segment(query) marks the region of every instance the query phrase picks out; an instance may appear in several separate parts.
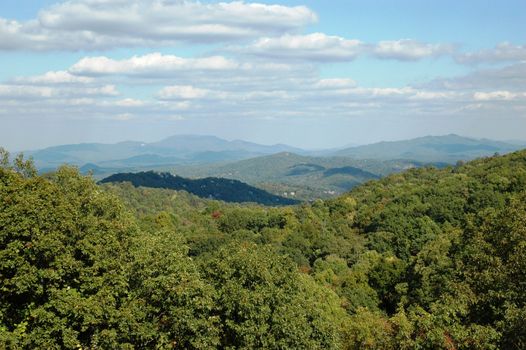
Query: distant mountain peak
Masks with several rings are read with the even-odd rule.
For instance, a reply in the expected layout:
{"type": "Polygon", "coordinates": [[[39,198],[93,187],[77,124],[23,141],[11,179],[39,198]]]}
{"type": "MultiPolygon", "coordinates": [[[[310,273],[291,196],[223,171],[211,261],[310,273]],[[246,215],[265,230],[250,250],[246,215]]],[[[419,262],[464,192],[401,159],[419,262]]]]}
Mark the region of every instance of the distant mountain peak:
{"type": "Polygon", "coordinates": [[[125,141],[113,144],[93,143],[87,143],[57,146],[35,151],[27,152],[28,156],[33,156],[39,169],[51,169],[65,163],[80,166],[87,163],[91,163],[108,168],[152,167],[157,166],[191,164],[206,164],[247,159],[254,157],[278,153],[284,151],[303,152],[303,150],[284,145],[267,146],[240,140],[230,141],[211,135],[176,134],[156,142],[125,141]]]}
{"type": "Polygon", "coordinates": [[[338,151],[335,155],[352,157],[359,159],[377,159],[381,160],[396,159],[404,159],[427,162],[446,162],[453,163],[459,160],[469,160],[480,157],[492,155],[496,152],[501,153],[507,153],[519,149],[519,145],[508,144],[503,142],[484,139],[477,139],[461,136],[453,133],[448,135],[432,136],[431,135],[408,140],[384,142],[380,142],[368,145],[349,148],[338,151]]]}

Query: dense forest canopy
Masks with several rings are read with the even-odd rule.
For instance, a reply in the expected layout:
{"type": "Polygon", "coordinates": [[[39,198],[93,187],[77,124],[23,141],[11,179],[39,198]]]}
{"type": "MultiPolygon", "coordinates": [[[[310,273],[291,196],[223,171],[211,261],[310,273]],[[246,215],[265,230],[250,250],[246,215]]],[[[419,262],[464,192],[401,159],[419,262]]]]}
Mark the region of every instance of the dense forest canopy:
{"type": "Polygon", "coordinates": [[[123,182],[129,182],[137,187],[141,186],[155,188],[161,188],[177,190],[183,190],[203,198],[215,199],[227,202],[251,202],[266,205],[289,205],[299,203],[296,200],[277,196],[270,193],[237,180],[213,177],[209,177],[200,179],[190,179],[172,175],[168,173],[149,171],[148,172],[128,173],[120,173],[114,174],[101,180],[100,183],[123,182]]]}
{"type": "Polygon", "coordinates": [[[12,161],[3,151],[0,160],[0,348],[123,348],[227,349],[242,348],[305,349],[526,349],[526,150],[503,156],[497,156],[441,169],[430,168],[414,169],[363,185],[335,199],[281,208],[231,204],[197,198],[187,193],[164,189],[136,188],[127,183],[98,185],[90,178],[81,176],[75,168],[63,167],[51,174],[38,176],[30,163],[19,157],[12,161]]]}

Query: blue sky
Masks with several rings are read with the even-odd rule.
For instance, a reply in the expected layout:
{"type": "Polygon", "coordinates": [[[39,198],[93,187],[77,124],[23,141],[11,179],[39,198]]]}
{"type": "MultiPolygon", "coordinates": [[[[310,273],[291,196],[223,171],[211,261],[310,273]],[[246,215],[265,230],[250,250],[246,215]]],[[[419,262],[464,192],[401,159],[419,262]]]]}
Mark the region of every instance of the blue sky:
{"type": "Polygon", "coordinates": [[[524,17],[526,1],[349,1],[272,1],[244,2],[133,0],[97,0],[57,1],[3,0],[0,4],[0,108],[0,145],[16,150],[79,142],[115,142],[129,139],[151,141],[175,134],[211,134],[230,139],[243,139],[267,144],[284,143],[309,148],[333,147],[351,143],[362,143],[452,133],[497,139],[526,139],[526,28],[524,17]]]}

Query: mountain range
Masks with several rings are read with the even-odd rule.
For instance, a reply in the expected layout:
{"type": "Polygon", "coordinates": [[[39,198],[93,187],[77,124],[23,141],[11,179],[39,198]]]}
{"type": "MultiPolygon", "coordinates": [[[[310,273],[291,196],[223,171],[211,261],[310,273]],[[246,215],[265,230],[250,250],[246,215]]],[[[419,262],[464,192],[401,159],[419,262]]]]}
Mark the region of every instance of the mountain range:
{"type": "Polygon", "coordinates": [[[345,157],[357,159],[365,159],[386,160],[401,159],[424,162],[442,162],[453,163],[459,160],[468,160],[497,153],[507,153],[525,147],[526,142],[504,142],[485,139],[475,139],[452,134],[441,136],[427,136],[409,140],[381,142],[368,145],[356,146],[339,149],[310,151],[282,144],[270,145],[263,145],[240,140],[229,141],[213,136],[187,135],[176,135],[157,142],[148,143],[135,141],[129,141],[113,144],[91,143],[64,145],[51,147],[40,150],[23,152],[33,157],[39,169],[54,168],[65,163],[81,167],[89,163],[94,168],[120,169],[127,168],[153,167],[168,165],[194,165],[230,162],[284,152],[323,157],[345,157]]]}
{"type": "Polygon", "coordinates": [[[281,144],[273,145],[262,145],[240,140],[228,141],[214,136],[176,135],[157,142],[150,143],[130,141],[113,144],[89,143],[57,146],[25,153],[34,158],[36,166],[42,172],[54,169],[60,165],[66,163],[78,166],[83,173],[91,172],[98,179],[117,173],[128,172],[157,171],[174,173],[191,178],[216,177],[235,179],[266,190],[274,194],[296,199],[308,199],[328,197],[342,193],[363,182],[414,167],[430,165],[441,167],[461,161],[465,161],[498,153],[502,154],[526,147],[525,143],[496,141],[485,139],[475,139],[452,134],[441,136],[427,136],[409,140],[385,142],[336,149],[309,151],[281,144]]]}
{"type": "Polygon", "coordinates": [[[469,160],[498,153],[502,154],[512,152],[525,146],[524,143],[510,143],[485,139],[476,139],[459,136],[454,134],[440,136],[428,136],[402,141],[381,142],[369,145],[346,148],[335,152],[333,155],[349,157],[357,159],[375,159],[379,160],[406,159],[427,162],[444,162],[453,163],[459,160],[469,160]]]}
{"type": "Polygon", "coordinates": [[[39,169],[54,168],[65,163],[80,166],[90,163],[100,168],[121,168],[149,166],[172,164],[202,164],[238,160],[287,151],[303,153],[303,150],[289,146],[279,144],[266,146],[239,140],[229,141],[213,136],[187,135],[176,135],[157,142],[149,143],[134,141],[129,141],[113,144],[91,143],[64,145],[51,147],[40,150],[23,152],[27,155],[33,157],[35,163],[39,169]]]}

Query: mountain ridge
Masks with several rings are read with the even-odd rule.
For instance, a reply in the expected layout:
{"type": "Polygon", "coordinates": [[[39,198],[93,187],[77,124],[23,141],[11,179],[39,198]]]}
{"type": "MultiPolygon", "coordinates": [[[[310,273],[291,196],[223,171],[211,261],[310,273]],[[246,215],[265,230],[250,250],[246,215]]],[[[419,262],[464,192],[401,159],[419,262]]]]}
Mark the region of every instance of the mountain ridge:
{"type": "Polygon", "coordinates": [[[438,136],[425,136],[408,140],[387,141],[341,149],[307,151],[282,144],[263,145],[241,140],[227,141],[216,136],[202,135],[175,135],[156,142],[125,141],[114,144],[88,143],[56,146],[30,153],[41,172],[50,171],[65,163],[77,166],[85,173],[91,172],[95,177],[100,178],[116,173],[154,170],[165,171],[191,177],[213,176],[236,179],[279,195],[289,195],[292,191],[295,197],[306,188],[310,188],[301,199],[311,199],[317,196],[334,195],[348,190],[356,185],[381,176],[411,168],[430,164],[438,167],[492,155],[496,153],[505,154],[523,147],[519,143],[514,144],[486,139],[475,139],[453,134],[438,136]]]}
{"type": "Polygon", "coordinates": [[[395,159],[407,159],[419,161],[439,161],[453,163],[459,160],[469,160],[498,153],[508,153],[520,149],[520,145],[507,143],[502,141],[497,141],[483,138],[479,139],[461,136],[456,134],[447,134],[449,135],[435,136],[430,135],[407,140],[393,141],[384,141],[371,144],[347,148],[333,153],[332,155],[339,156],[345,156],[360,159],[376,159],[380,160],[395,159]]]}
{"type": "MultiPolygon", "coordinates": [[[[203,135],[174,135],[155,142],[125,141],[112,144],[106,143],[84,143],[53,146],[42,149],[23,152],[33,157],[38,168],[53,168],[65,163],[80,166],[90,163],[107,167],[124,167],[139,166],[145,164],[137,164],[137,157],[146,155],[172,158],[171,164],[181,164],[204,163],[241,160],[262,155],[277,153],[282,151],[305,152],[304,150],[283,144],[263,145],[241,140],[228,141],[215,136],[203,135]]],[[[151,165],[151,161],[146,161],[147,165],[151,165]]]]}
{"type": "Polygon", "coordinates": [[[117,173],[103,179],[99,183],[131,182],[135,187],[141,187],[162,188],[176,190],[183,190],[202,198],[205,198],[239,203],[250,202],[261,204],[274,206],[278,205],[291,205],[299,203],[299,201],[274,195],[264,190],[249,185],[238,180],[210,177],[195,179],[190,179],[168,173],[164,173],[149,171],[150,172],[127,173],[117,173]]]}

